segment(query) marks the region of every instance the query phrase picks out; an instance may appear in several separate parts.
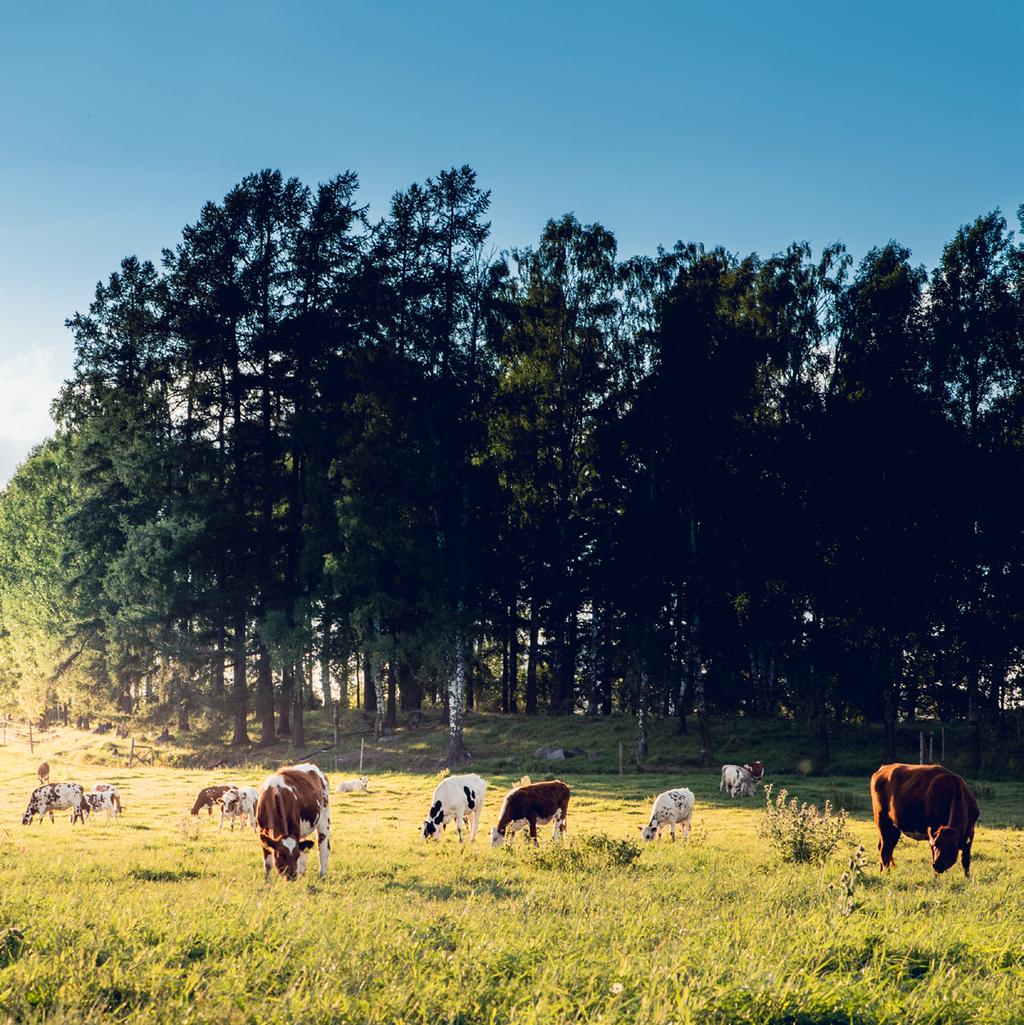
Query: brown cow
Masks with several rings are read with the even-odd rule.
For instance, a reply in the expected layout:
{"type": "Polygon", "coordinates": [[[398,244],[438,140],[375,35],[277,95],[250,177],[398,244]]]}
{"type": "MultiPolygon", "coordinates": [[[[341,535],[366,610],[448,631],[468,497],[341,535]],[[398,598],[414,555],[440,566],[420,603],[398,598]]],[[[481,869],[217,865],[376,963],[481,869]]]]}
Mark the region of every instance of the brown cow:
{"type": "Polygon", "coordinates": [[[757,761],[750,763],[746,763],[743,767],[748,770],[752,778],[756,782],[761,782],[764,778],[765,772],[765,768],[762,762],[757,761]]]}
{"type": "Polygon", "coordinates": [[[530,838],[536,843],[537,837],[537,825],[553,822],[552,838],[563,838],[566,830],[568,804],[570,799],[570,789],[564,782],[556,780],[518,786],[509,791],[502,805],[498,823],[491,831],[490,840],[492,847],[501,847],[507,837],[528,825],[530,838]]]}
{"type": "Polygon", "coordinates": [[[294,879],[304,874],[308,852],[314,841],[305,838],[316,831],[321,879],[326,876],[330,845],[329,787],[327,779],[317,766],[306,763],[280,769],[266,779],[260,787],[256,809],[256,820],[259,839],[264,856],[265,880],[269,879],[271,868],[275,867],[285,879],[294,879]]]}
{"type": "Polygon", "coordinates": [[[44,761],[38,766],[37,773],[41,785],[45,784],[49,781],[50,769],[48,762],[44,761]]]}
{"type": "Polygon", "coordinates": [[[879,834],[878,846],[883,871],[894,864],[893,851],[902,834],[919,841],[927,840],[931,849],[933,869],[938,874],[954,866],[960,854],[965,875],[969,876],[974,829],[980,811],[968,784],[959,776],[938,765],[918,765],[895,763],[881,766],[871,777],[870,787],[874,818],[879,834]]]}
{"type": "Polygon", "coordinates": [[[220,804],[225,793],[230,789],[230,785],[215,785],[204,788],[200,791],[192,808],[191,815],[198,815],[204,808],[208,810],[208,815],[212,816],[213,807],[220,804]]]}

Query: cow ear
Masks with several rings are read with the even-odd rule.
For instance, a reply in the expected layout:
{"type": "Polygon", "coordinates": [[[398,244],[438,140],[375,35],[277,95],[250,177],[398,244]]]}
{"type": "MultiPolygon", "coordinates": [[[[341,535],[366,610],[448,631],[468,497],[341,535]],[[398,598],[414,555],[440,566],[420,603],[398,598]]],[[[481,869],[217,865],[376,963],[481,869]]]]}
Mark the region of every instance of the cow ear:
{"type": "Polygon", "coordinates": [[[929,825],[926,829],[926,834],[930,843],[934,843],[934,835],[931,827],[929,825]]]}
{"type": "Polygon", "coordinates": [[[313,841],[308,839],[299,842],[298,847],[299,850],[310,850],[313,846],[313,841]]]}

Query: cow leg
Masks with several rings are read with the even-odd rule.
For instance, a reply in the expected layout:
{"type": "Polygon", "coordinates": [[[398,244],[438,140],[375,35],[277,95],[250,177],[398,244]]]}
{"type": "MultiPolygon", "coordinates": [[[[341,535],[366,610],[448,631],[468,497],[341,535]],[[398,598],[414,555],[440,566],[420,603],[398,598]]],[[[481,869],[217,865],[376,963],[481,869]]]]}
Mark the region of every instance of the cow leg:
{"type": "Polygon", "coordinates": [[[676,824],[674,820],[670,824],[670,833],[671,841],[675,842],[676,838],[676,834],[675,829],[676,824]]]}
{"type": "Polygon", "coordinates": [[[683,840],[688,839],[691,829],[691,817],[687,817],[682,824],[682,836],[683,840]]]}
{"type": "Polygon", "coordinates": [[[218,831],[221,831],[223,827],[223,823],[225,818],[225,814],[222,808],[219,821],[218,831]]]}
{"type": "Polygon", "coordinates": [[[882,871],[891,868],[894,864],[893,852],[901,836],[900,832],[887,817],[881,817],[878,821],[879,837],[878,846],[880,854],[880,865],[882,871]]]}
{"type": "Polygon", "coordinates": [[[264,852],[265,879],[264,880],[265,883],[269,881],[273,864],[273,858],[272,854],[268,852],[264,852]]]}
{"type": "Polygon", "coordinates": [[[961,851],[961,859],[965,878],[970,879],[970,869],[972,853],[973,835],[973,829],[965,839],[961,851]]]}
{"type": "Polygon", "coordinates": [[[320,875],[321,879],[325,878],[329,861],[330,843],[329,837],[330,831],[330,819],[329,808],[325,807],[321,812],[318,820],[317,839],[320,875]]]}
{"type": "Polygon", "coordinates": [[[531,815],[528,818],[529,835],[534,844],[537,844],[537,832],[536,828],[537,824],[535,816],[531,815]]]}
{"type": "Polygon", "coordinates": [[[471,843],[475,842],[480,820],[481,810],[479,803],[472,813],[470,819],[470,831],[469,842],[471,843]]]}

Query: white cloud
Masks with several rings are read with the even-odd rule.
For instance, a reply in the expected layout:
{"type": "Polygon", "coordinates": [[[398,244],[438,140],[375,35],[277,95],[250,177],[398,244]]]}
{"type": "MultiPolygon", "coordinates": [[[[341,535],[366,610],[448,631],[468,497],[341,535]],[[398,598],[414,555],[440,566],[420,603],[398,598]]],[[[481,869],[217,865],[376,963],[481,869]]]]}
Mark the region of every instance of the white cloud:
{"type": "Polygon", "coordinates": [[[17,353],[0,357],[0,481],[6,481],[31,447],[53,432],[54,427],[48,409],[62,382],[63,376],[56,348],[33,345],[17,353]]]}

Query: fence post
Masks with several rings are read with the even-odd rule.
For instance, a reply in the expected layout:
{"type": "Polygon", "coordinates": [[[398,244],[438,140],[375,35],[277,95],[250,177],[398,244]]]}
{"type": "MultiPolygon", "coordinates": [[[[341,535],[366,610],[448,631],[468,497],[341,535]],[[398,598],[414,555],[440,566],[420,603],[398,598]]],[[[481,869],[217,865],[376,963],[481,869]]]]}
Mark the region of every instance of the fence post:
{"type": "Polygon", "coordinates": [[[133,765],[135,746],[135,740],[133,736],[131,739],[130,751],[129,755],[128,768],[131,768],[133,765]]]}
{"type": "Polygon", "coordinates": [[[33,732],[31,719],[29,719],[28,724],[28,735],[30,746],[30,754],[34,753],[34,749],[33,732]]]}
{"type": "Polygon", "coordinates": [[[934,739],[932,731],[929,731],[928,750],[928,759],[930,764],[934,764],[933,751],[933,741],[934,739]]]}
{"type": "Polygon", "coordinates": [[[919,731],[919,764],[924,764],[924,754],[925,750],[924,735],[923,731],[919,731]]]}
{"type": "Polygon", "coordinates": [[[360,747],[359,770],[360,775],[363,770],[363,760],[364,744],[365,740],[361,736],[360,741],[360,747]]]}
{"type": "Polygon", "coordinates": [[[620,740],[618,747],[619,772],[619,776],[623,774],[623,744],[620,740]]]}
{"type": "Polygon", "coordinates": [[[339,703],[336,699],[333,704],[333,746],[337,749],[339,741],[339,703]]]}

